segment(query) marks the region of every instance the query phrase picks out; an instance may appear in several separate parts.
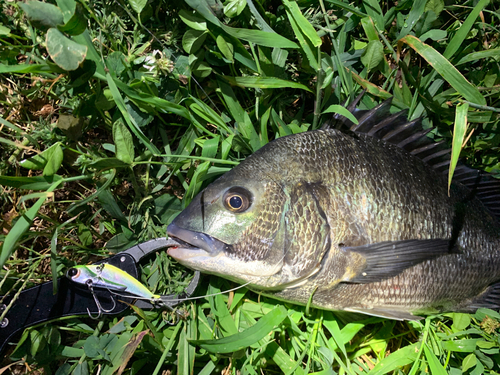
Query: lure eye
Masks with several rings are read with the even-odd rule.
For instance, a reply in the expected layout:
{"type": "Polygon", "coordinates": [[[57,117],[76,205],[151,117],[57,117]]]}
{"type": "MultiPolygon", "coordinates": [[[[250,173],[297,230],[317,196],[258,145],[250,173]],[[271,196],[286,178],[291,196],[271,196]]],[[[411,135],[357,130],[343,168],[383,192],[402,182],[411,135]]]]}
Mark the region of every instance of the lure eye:
{"type": "Polygon", "coordinates": [[[74,278],[79,276],[80,272],[80,270],[76,268],[72,268],[68,270],[67,274],[70,278],[74,278]]]}
{"type": "Polygon", "coordinates": [[[236,213],[240,213],[246,211],[250,206],[252,202],[252,196],[250,192],[246,189],[241,187],[232,187],[225,193],[223,198],[225,207],[229,210],[236,213]]]}

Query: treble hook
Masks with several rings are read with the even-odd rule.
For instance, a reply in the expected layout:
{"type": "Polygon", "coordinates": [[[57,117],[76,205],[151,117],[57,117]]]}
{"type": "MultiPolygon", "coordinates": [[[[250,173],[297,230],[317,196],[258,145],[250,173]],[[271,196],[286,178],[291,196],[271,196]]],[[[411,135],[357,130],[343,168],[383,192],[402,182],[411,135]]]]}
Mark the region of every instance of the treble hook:
{"type": "Polygon", "coordinates": [[[87,279],[86,284],[93,297],[95,302],[98,309],[98,313],[96,317],[95,318],[87,307],[87,310],[88,314],[91,319],[97,320],[101,317],[103,312],[108,313],[114,310],[116,306],[116,302],[111,293],[110,292],[110,297],[113,302],[113,307],[110,309],[104,309],[101,304],[94,291],[93,287],[93,283],[92,279],[87,279]]]}

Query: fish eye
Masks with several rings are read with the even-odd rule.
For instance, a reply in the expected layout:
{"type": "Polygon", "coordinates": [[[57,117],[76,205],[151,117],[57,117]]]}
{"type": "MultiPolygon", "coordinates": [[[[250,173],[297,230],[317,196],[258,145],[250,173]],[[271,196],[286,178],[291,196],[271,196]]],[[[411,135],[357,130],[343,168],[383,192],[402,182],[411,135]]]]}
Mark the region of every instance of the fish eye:
{"type": "Polygon", "coordinates": [[[68,273],[68,276],[72,278],[77,277],[80,273],[80,271],[79,270],[75,268],[71,268],[70,270],[69,268],[67,275],[68,273]]]}
{"type": "Polygon", "coordinates": [[[252,195],[248,190],[241,187],[231,187],[224,195],[223,201],[225,207],[229,210],[236,213],[240,213],[246,211],[250,206],[252,202],[252,195]]]}
{"type": "Polygon", "coordinates": [[[243,204],[243,200],[241,196],[236,195],[232,195],[234,196],[229,197],[228,204],[232,209],[240,209],[243,204]]]}

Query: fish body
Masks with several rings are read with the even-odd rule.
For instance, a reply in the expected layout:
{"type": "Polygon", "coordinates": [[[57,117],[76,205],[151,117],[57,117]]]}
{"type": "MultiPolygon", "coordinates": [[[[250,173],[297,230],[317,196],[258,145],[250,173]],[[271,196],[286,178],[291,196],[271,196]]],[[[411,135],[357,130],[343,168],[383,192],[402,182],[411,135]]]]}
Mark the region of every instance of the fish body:
{"type": "Polygon", "coordinates": [[[153,301],[157,300],[161,297],[152,293],[149,289],[128,273],[110,264],[103,263],[98,265],[82,265],[76,266],[68,270],[67,277],[74,282],[83,285],[89,285],[96,287],[104,288],[116,293],[126,294],[153,301]]]}
{"type": "Polygon", "coordinates": [[[168,227],[168,235],[184,241],[187,245],[169,249],[168,253],[185,266],[242,283],[250,283],[247,287],[280,300],[303,304],[311,300],[312,306],[323,309],[353,311],[396,319],[415,319],[416,315],[448,311],[472,311],[480,307],[500,308],[500,226],[497,218],[467,187],[453,182],[449,196],[445,177],[428,161],[435,156],[430,150],[434,147],[420,137],[409,135],[397,138],[398,145],[383,139],[389,134],[400,132],[411,123],[393,126],[378,138],[374,134],[391,120],[373,121],[375,109],[365,122],[365,132],[344,132],[334,129],[317,130],[279,138],[263,147],[203,190],[168,227]]]}

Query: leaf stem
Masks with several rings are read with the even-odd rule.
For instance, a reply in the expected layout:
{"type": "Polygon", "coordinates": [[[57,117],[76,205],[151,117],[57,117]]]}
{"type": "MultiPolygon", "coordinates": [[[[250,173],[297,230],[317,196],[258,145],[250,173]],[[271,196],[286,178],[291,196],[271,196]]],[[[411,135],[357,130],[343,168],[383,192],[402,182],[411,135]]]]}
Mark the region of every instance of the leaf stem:
{"type": "Polygon", "coordinates": [[[487,111],[491,111],[495,112],[500,113],[500,108],[493,107],[484,105],[481,105],[467,101],[462,101],[463,103],[467,103],[471,107],[487,111]]]}

